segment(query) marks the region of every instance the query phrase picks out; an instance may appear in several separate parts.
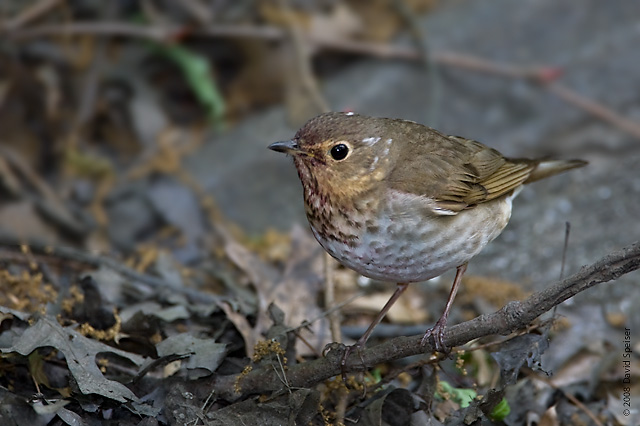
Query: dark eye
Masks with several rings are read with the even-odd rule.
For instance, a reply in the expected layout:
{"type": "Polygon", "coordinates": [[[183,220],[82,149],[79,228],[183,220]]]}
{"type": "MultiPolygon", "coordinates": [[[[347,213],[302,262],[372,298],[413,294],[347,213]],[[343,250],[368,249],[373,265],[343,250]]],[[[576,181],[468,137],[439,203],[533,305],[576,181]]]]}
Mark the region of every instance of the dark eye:
{"type": "Polygon", "coordinates": [[[330,153],[333,159],[339,161],[339,160],[343,160],[347,155],[349,151],[349,148],[344,144],[337,144],[331,148],[330,153]]]}

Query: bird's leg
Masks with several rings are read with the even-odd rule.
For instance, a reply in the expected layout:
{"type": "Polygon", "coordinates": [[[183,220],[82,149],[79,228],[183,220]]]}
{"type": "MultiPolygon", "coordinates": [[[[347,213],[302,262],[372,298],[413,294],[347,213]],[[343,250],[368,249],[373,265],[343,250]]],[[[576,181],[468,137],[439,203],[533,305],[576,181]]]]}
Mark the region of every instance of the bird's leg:
{"type": "Polygon", "coordinates": [[[374,329],[381,321],[393,305],[407,288],[409,284],[403,283],[398,283],[395,291],[365,332],[355,344],[351,346],[347,346],[344,354],[341,360],[341,368],[343,380],[346,380],[346,363],[349,356],[354,348],[360,353],[360,350],[366,343],[374,329]]]}
{"type": "Polygon", "coordinates": [[[420,344],[424,346],[429,336],[433,335],[434,337],[436,351],[443,353],[446,353],[450,350],[444,344],[443,340],[448,316],[457,292],[463,275],[467,268],[467,262],[457,267],[453,285],[449,294],[443,314],[437,321],[432,328],[429,328],[425,333],[420,344]]]}

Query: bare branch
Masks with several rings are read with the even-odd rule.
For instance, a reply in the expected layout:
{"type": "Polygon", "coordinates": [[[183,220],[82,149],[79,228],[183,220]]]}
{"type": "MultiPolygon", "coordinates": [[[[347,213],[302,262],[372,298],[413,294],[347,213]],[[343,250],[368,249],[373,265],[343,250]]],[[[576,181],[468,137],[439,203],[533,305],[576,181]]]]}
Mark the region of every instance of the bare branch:
{"type": "Polygon", "coordinates": [[[60,4],[62,0],[41,0],[36,3],[28,6],[17,16],[12,19],[0,24],[0,30],[7,30],[11,31],[19,29],[27,24],[40,18],[60,4]]]}
{"type": "MultiPolygon", "coordinates": [[[[534,294],[522,302],[515,301],[509,303],[496,312],[447,328],[444,341],[448,347],[460,346],[474,339],[494,334],[505,335],[526,326],[536,318],[574,295],[598,284],[616,279],[625,274],[640,268],[640,241],[608,255],[591,265],[583,267],[575,274],[550,286],[544,290],[534,294]]],[[[421,335],[393,338],[379,345],[363,350],[360,355],[354,352],[349,359],[346,368],[347,372],[362,371],[378,364],[418,354],[432,352],[434,348],[431,339],[424,348],[420,346],[421,335]]],[[[241,377],[237,375],[213,377],[211,385],[218,396],[232,400],[251,394],[283,391],[282,382],[274,373],[272,368],[260,368],[241,377]]],[[[294,388],[311,386],[341,373],[340,361],[342,353],[337,344],[324,358],[291,366],[287,370],[288,385],[294,388]]]]}
{"type": "MultiPolygon", "coordinates": [[[[89,34],[108,36],[119,36],[145,38],[158,42],[168,42],[187,34],[217,38],[255,38],[267,40],[282,40],[286,38],[286,31],[280,28],[269,26],[231,25],[215,25],[205,28],[187,28],[173,25],[159,26],[144,26],[120,22],[75,22],[63,25],[45,25],[29,28],[6,31],[8,37],[14,40],[26,40],[46,36],[89,34]]],[[[484,58],[450,52],[432,53],[431,60],[435,63],[510,78],[524,79],[536,83],[567,103],[640,139],[640,125],[604,105],[583,96],[573,90],[554,81],[561,73],[561,69],[550,67],[521,67],[509,64],[498,63],[484,58]]],[[[322,49],[334,50],[389,59],[423,60],[424,56],[418,49],[354,40],[315,39],[301,33],[297,38],[299,44],[303,39],[307,45],[322,49]]]]}

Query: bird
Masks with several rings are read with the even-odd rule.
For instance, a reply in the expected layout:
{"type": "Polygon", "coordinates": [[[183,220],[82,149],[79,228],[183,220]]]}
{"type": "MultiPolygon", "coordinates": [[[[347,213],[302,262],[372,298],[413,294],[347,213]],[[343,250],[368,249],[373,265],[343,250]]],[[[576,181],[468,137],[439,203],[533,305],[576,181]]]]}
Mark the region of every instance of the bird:
{"type": "Polygon", "coordinates": [[[373,330],[411,283],[426,281],[455,268],[456,273],[443,313],[421,340],[423,346],[431,335],[437,352],[447,352],[444,337],[448,316],[469,261],[502,232],[510,219],[513,199],[525,185],[587,164],[584,160],[560,160],[509,158],[476,140],[447,135],[427,126],[408,120],[360,115],[352,112],[327,112],[312,118],[297,131],[292,139],[269,144],[268,149],[292,156],[302,186],[305,211],[312,233],[323,248],[341,264],[368,278],[397,284],[394,293],[356,344],[347,348],[341,362],[343,374],[347,359],[353,348],[360,350],[366,343],[373,330]]]}

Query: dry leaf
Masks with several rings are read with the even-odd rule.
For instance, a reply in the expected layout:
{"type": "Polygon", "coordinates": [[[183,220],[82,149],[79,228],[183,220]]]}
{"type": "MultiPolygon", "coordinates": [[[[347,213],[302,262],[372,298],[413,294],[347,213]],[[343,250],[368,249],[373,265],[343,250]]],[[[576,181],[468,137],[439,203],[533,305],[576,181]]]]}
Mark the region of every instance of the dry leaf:
{"type": "Polygon", "coordinates": [[[548,408],[547,410],[540,419],[537,426],[559,426],[560,424],[558,419],[555,405],[548,408]]]}
{"type": "Polygon", "coordinates": [[[96,363],[96,356],[100,353],[113,353],[129,360],[139,367],[144,361],[144,357],[117,349],[86,337],[69,327],[62,327],[54,318],[44,317],[37,321],[34,325],[27,328],[21,336],[16,338],[11,347],[0,349],[2,353],[17,353],[27,356],[36,349],[47,346],[56,348],[64,355],[70,372],[77,383],[79,389],[84,395],[97,394],[121,402],[138,401],[136,395],[121,383],[105,378],[96,363]]]}

